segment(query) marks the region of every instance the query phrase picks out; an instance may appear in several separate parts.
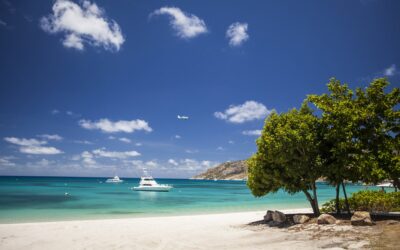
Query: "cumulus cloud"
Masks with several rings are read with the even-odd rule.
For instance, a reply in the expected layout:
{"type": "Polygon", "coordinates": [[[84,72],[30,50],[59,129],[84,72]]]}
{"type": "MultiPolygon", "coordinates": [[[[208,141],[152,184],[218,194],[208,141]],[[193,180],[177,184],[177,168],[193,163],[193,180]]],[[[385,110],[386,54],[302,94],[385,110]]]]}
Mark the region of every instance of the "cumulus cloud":
{"type": "Polygon", "coordinates": [[[101,149],[97,149],[92,151],[93,154],[97,156],[102,157],[118,159],[124,159],[132,157],[140,156],[141,155],[139,152],[135,151],[125,151],[121,152],[115,151],[107,151],[103,148],[101,149]]]}
{"type": "Polygon", "coordinates": [[[177,139],[181,139],[181,136],[179,135],[175,135],[174,138],[177,139]]]}
{"type": "Polygon", "coordinates": [[[262,132],[262,130],[247,130],[242,132],[243,135],[254,136],[260,136],[262,132]]]}
{"type": "Polygon", "coordinates": [[[42,17],[40,21],[40,26],[44,31],[52,34],[61,33],[64,35],[62,42],[65,47],[79,50],[83,50],[86,44],[94,46],[102,47],[109,50],[114,50],[118,51],[124,42],[124,38],[118,24],[113,20],[107,18],[104,10],[98,7],[96,3],[84,0],[81,5],[68,0],[56,0],[52,8],[53,13],[46,17],[42,17]]]}
{"type": "Polygon", "coordinates": [[[101,119],[97,121],[92,121],[83,119],[79,121],[79,125],[85,129],[94,130],[98,129],[106,133],[114,133],[119,132],[132,133],[135,131],[143,130],[149,132],[153,131],[152,130],[152,129],[148,124],[146,121],[138,119],[129,121],[123,120],[118,121],[114,122],[109,120],[110,119],[101,119]]]}
{"type": "Polygon", "coordinates": [[[30,139],[11,137],[5,137],[4,140],[10,143],[20,146],[18,150],[22,153],[29,154],[48,155],[59,154],[63,153],[62,151],[54,147],[44,146],[43,145],[47,144],[47,141],[41,141],[34,139],[30,139]]]}
{"type": "Polygon", "coordinates": [[[393,75],[398,74],[398,71],[395,64],[392,64],[392,65],[385,69],[384,72],[384,76],[388,77],[395,76],[393,75]]]}
{"type": "Polygon", "coordinates": [[[226,32],[226,36],[229,40],[229,45],[233,47],[239,46],[249,39],[249,36],[247,32],[248,28],[248,24],[247,23],[243,23],[235,22],[229,26],[226,32]]]}
{"type": "Polygon", "coordinates": [[[54,135],[48,134],[43,134],[41,135],[37,135],[40,137],[44,139],[51,140],[59,141],[63,140],[63,137],[59,136],[61,135],[53,134],[54,135]]]}
{"type": "Polygon", "coordinates": [[[170,18],[170,24],[176,32],[178,37],[185,39],[193,38],[208,31],[205,22],[203,20],[192,14],[183,12],[181,9],[174,7],[163,7],[156,10],[149,16],[158,15],[168,15],[170,18]]]}
{"type": "Polygon", "coordinates": [[[244,104],[235,106],[236,105],[230,105],[228,109],[223,112],[214,112],[214,116],[219,119],[226,120],[232,123],[243,123],[245,122],[264,118],[272,112],[266,108],[263,104],[253,101],[246,101],[244,104]]]}

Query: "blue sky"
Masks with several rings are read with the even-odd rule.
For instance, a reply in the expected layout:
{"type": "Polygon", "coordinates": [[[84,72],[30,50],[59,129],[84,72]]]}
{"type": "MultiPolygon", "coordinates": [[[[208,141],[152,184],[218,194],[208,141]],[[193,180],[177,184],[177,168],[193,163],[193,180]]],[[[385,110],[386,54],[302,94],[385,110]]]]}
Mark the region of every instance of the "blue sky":
{"type": "Polygon", "coordinates": [[[387,76],[393,85],[399,87],[400,2],[387,0],[321,1],[142,1],[44,1],[40,2],[0,0],[0,175],[37,175],[108,176],[116,174],[132,177],[139,176],[144,166],[156,177],[189,177],[218,163],[248,158],[256,149],[255,140],[266,116],[273,110],[283,112],[299,106],[307,94],[324,92],[329,78],[334,76],[352,87],[365,87],[372,78],[387,76]],[[189,120],[177,119],[177,115],[189,116],[189,120]]]}

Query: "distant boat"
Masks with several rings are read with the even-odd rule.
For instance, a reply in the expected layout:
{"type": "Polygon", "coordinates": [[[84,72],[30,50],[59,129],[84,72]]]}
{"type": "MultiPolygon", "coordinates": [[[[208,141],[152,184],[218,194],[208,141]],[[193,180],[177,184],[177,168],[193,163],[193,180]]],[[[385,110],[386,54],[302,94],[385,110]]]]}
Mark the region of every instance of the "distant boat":
{"type": "Polygon", "coordinates": [[[131,190],[138,191],[148,191],[167,192],[174,187],[173,186],[164,184],[159,184],[155,181],[153,177],[146,175],[148,176],[141,177],[141,179],[139,185],[139,186],[131,188],[133,189],[131,190]]]}
{"type": "Polygon", "coordinates": [[[117,176],[114,176],[114,178],[107,179],[106,182],[107,183],[120,183],[124,181],[122,180],[117,176]]]}
{"type": "Polygon", "coordinates": [[[392,183],[388,182],[386,183],[378,184],[377,187],[394,187],[392,183]]]}

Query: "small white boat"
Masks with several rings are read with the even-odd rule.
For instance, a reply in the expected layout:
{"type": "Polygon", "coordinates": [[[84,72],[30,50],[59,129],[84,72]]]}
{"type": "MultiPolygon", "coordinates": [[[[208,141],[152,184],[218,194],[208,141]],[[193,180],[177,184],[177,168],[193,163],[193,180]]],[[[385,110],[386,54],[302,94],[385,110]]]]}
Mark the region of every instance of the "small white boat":
{"type": "Polygon", "coordinates": [[[377,187],[383,187],[381,188],[387,187],[391,188],[394,187],[392,183],[388,182],[384,183],[382,183],[377,185],[377,187]]]}
{"type": "Polygon", "coordinates": [[[106,182],[107,183],[120,183],[124,181],[122,180],[117,176],[114,176],[114,178],[107,179],[106,182]]]}
{"type": "Polygon", "coordinates": [[[133,189],[131,190],[138,191],[148,191],[167,192],[174,187],[173,186],[164,184],[159,184],[150,176],[144,176],[143,178],[142,176],[139,185],[139,186],[131,188],[133,189]]]}

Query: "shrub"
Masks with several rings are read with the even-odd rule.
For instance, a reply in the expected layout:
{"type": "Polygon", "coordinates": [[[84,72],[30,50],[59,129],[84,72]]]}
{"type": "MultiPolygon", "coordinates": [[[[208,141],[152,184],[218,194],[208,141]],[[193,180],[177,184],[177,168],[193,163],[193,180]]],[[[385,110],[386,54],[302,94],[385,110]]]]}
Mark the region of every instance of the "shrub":
{"type": "MultiPolygon", "coordinates": [[[[400,192],[393,192],[385,193],[380,191],[364,190],[352,194],[352,196],[348,198],[349,206],[352,211],[357,211],[357,210],[373,212],[381,212],[400,211],[400,192]]],[[[321,211],[324,212],[335,212],[335,199],[333,199],[323,204],[321,211]]],[[[340,198],[339,204],[340,210],[345,210],[345,200],[340,198]]]]}

